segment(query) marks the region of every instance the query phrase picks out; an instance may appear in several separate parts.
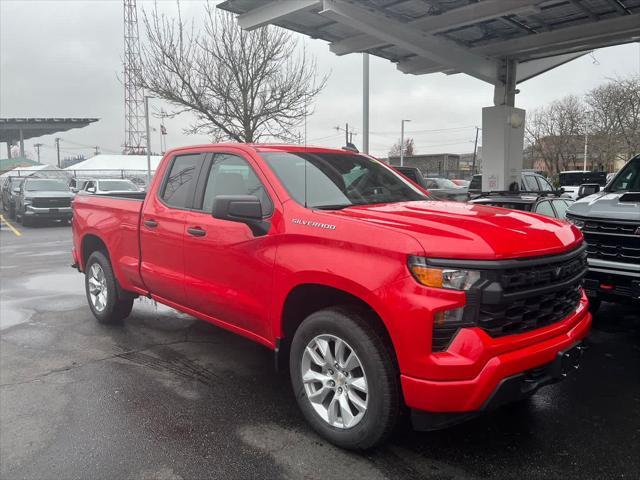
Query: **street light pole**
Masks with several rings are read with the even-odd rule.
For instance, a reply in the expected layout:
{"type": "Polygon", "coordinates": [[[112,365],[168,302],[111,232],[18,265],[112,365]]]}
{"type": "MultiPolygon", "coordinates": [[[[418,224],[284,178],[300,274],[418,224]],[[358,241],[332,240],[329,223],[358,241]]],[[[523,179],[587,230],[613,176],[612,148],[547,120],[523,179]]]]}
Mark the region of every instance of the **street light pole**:
{"type": "Polygon", "coordinates": [[[593,112],[587,111],[586,111],[584,115],[585,115],[585,129],[584,150],[583,167],[583,171],[587,172],[588,143],[589,137],[588,131],[589,127],[589,115],[593,112]]]}
{"type": "Polygon", "coordinates": [[[149,111],[149,96],[145,96],[144,99],[145,123],[146,131],[146,144],[147,166],[147,190],[151,184],[151,171],[150,148],[150,134],[149,111]]]}
{"type": "Polygon", "coordinates": [[[404,126],[405,122],[409,122],[412,120],[404,119],[402,120],[401,121],[401,132],[400,153],[400,166],[404,166],[404,126]]]}

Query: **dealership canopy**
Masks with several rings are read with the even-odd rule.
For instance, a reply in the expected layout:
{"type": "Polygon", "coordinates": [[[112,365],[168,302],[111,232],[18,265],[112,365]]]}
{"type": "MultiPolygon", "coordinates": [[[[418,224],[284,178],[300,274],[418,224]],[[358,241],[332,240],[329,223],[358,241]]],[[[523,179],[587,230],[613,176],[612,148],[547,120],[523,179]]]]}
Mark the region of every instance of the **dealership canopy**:
{"type": "MultiPolygon", "coordinates": [[[[360,52],[375,55],[393,61],[401,72],[413,74],[453,74],[464,73],[494,85],[494,106],[483,109],[483,153],[487,161],[483,163],[483,190],[495,189],[502,190],[519,183],[524,137],[525,110],[515,108],[516,85],[598,48],[640,41],[640,0],[328,0],[227,0],[217,7],[238,14],[238,25],[248,30],[272,24],[329,42],[329,49],[337,55],[360,52]]],[[[368,151],[368,59],[364,55],[363,83],[363,147],[368,151]]]]}
{"type": "Polygon", "coordinates": [[[227,0],[218,7],[238,14],[239,24],[246,29],[253,29],[270,23],[330,42],[330,50],[338,55],[356,52],[365,52],[393,61],[402,72],[417,74],[441,72],[448,73],[462,72],[494,84],[502,83],[505,67],[502,63],[506,58],[527,65],[519,76],[522,80],[572,58],[568,54],[640,40],[640,0],[445,0],[298,0],[276,1],[254,0],[227,0]],[[560,55],[554,61],[541,59],[560,55]]]}
{"type": "Polygon", "coordinates": [[[23,142],[27,139],[67,131],[76,128],[81,128],[100,120],[96,118],[0,118],[0,142],[7,142],[7,150],[10,157],[10,145],[15,141],[20,141],[21,155],[24,156],[24,147],[23,142]]]}

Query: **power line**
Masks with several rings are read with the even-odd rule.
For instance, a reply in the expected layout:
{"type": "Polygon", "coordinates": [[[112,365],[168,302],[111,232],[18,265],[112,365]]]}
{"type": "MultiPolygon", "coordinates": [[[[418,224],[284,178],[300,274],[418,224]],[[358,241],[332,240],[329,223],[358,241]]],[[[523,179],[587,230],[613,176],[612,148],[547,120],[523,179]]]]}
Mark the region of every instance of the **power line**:
{"type": "MultiPolygon", "coordinates": [[[[440,132],[460,130],[476,128],[475,124],[470,126],[454,127],[450,128],[438,129],[423,129],[419,130],[405,131],[405,134],[424,133],[429,133],[440,132]]],[[[378,134],[397,134],[397,131],[372,131],[369,133],[378,134]]]]}

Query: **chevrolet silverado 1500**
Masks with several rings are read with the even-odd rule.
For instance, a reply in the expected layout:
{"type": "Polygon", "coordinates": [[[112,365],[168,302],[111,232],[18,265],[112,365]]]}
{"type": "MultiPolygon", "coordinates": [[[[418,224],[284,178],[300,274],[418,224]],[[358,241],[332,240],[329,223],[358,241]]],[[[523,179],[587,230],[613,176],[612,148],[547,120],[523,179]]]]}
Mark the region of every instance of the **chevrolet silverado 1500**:
{"type": "Polygon", "coordinates": [[[345,448],[367,449],[381,442],[391,432],[401,411],[410,411],[416,429],[439,428],[527,396],[575,370],[592,320],[581,284],[587,266],[582,234],[575,226],[548,217],[492,207],[429,200],[428,194],[380,161],[354,152],[295,146],[221,144],[177,149],[165,154],[147,193],[120,196],[78,195],[73,203],[74,265],[85,274],[86,295],[93,314],[100,322],[118,322],[130,314],[135,296],[143,295],[258,342],[275,351],[277,364],[288,365],[294,394],[307,421],[324,437],[345,448]]]}

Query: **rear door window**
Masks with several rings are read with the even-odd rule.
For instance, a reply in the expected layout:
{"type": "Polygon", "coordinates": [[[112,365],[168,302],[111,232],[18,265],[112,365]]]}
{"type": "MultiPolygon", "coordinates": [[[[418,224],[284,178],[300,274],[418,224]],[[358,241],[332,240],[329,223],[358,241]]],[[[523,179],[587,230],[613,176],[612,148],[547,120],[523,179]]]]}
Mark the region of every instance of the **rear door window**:
{"type": "Polygon", "coordinates": [[[552,191],[554,190],[552,186],[545,178],[540,176],[536,176],[535,178],[536,178],[538,182],[540,187],[540,191],[552,191]]]}
{"type": "Polygon", "coordinates": [[[191,208],[193,201],[197,179],[202,162],[202,156],[199,154],[189,154],[175,157],[166,175],[161,196],[162,199],[167,205],[178,208],[191,208]]]}
{"type": "Polygon", "coordinates": [[[567,218],[566,217],[566,212],[571,204],[564,200],[558,199],[560,200],[554,200],[553,202],[553,206],[556,212],[558,218],[563,219],[567,218]]]}
{"type": "Polygon", "coordinates": [[[536,213],[543,215],[545,215],[551,217],[555,217],[556,215],[550,201],[544,201],[539,203],[536,207],[536,213]]]}
{"type": "Polygon", "coordinates": [[[540,190],[540,186],[537,184],[535,176],[531,175],[524,175],[523,177],[525,190],[527,191],[536,192],[540,190]]]}

